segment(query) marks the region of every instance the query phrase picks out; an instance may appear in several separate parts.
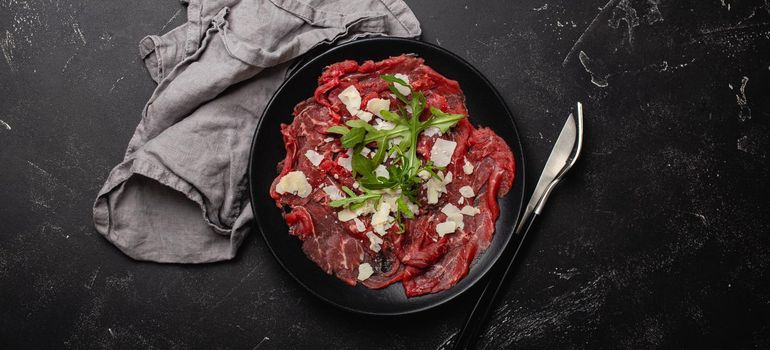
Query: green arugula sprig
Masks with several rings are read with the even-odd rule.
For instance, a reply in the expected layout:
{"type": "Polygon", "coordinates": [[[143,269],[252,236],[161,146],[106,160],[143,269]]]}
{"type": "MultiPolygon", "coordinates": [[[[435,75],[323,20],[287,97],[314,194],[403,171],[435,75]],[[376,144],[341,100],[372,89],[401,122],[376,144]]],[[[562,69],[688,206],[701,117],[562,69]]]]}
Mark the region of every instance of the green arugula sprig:
{"type": "Polygon", "coordinates": [[[368,200],[374,199],[379,200],[383,194],[374,192],[364,188],[364,193],[360,195],[355,193],[351,189],[346,186],[342,186],[342,189],[349,197],[336,200],[333,201],[329,204],[333,207],[340,207],[355,206],[359,204],[364,204],[368,200]]]}
{"type": "Polygon", "coordinates": [[[354,175],[357,179],[361,187],[362,194],[357,194],[346,187],[342,187],[349,197],[330,202],[331,207],[346,207],[357,208],[369,201],[379,201],[383,194],[383,190],[388,189],[402,193],[396,201],[399,214],[396,218],[402,232],[404,228],[402,218],[413,218],[414,214],[407,204],[407,200],[416,203],[418,190],[423,181],[418,175],[424,170],[437,178],[436,171],[440,169],[429,162],[423,164],[416,154],[416,144],[420,133],[427,128],[435,127],[445,133],[465,115],[446,113],[432,106],[427,106],[425,95],[419,91],[414,91],[408,83],[392,75],[382,75],[381,78],[389,83],[389,89],[410,111],[400,105],[397,113],[386,110],[379,111],[383,119],[395,125],[392,129],[378,130],[367,122],[359,119],[348,120],[344,125],[338,125],[328,128],[327,132],[341,135],[340,141],[344,147],[353,149],[351,161],[354,175]],[[376,144],[377,151],[371,159],[360,154],[361,150],[372,143],[376,144]],[[395,83],[412,89],[411,98],[404,95],[396,88],[395,83]],[[388,177],[378,176],[375,171],[379,165],[386,166],[388,177]],[[419,119],[427,107],[430,114],[424,121],[419,119]],[[391,139],[400,138],[400,142],[391,145],[391,139]],[[395,159],[386,164],[386,157],[395,159]]]}

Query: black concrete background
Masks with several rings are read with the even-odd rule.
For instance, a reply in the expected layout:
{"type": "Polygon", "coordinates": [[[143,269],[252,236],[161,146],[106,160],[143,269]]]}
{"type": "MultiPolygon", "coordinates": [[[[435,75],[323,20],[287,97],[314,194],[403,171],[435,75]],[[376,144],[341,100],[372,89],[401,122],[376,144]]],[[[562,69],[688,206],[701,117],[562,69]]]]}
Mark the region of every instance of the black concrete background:
{"type": "MultiPolygon", "coordinates": [[[[516,115],[528,159],[529,183],[534,183],[570,107],[580,98],[586,105],[586,145],[583,158],[550,202],[528,245],[480,346],[488,348],[636,348],[669,347],[766,348],[770,343],[770,292],[768,288],[768,153],[770,118],[770,3],[766,0],[617,0],[427,1],[408,1],[423,25],[423,39],[459,53],[486,74],[502,92],[516,115]]],[[[381,318],[357,316],[327,306],[302,289],[276,263],[256,233],[248,238],[235,261],[199,266],[163,265],[131,261],[96,233],[91,224],[91,203],[112,166],[118,163],[154,85],[137,57],[137,43],[145,34],[163,33],[184,21],[184,8],[175,1],[1,0],[0,5],[0,221],[0,347],[5,348],[340,348],[436,349],[457,330],[473,298],[471,293],[437,310],[409,317],[381,318]]]]}

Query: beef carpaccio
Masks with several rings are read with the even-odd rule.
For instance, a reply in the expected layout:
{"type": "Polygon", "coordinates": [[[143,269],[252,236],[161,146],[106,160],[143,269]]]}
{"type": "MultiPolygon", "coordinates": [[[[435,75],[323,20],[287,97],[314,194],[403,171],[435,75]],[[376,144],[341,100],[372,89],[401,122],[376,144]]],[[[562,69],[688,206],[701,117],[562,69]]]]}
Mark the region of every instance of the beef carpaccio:
{"type": "Polygon", "coordinates": [[[376,62],[343,61],[328,66],[319,78],[314,96],[297,104],[293,110],[294,120],[281,128],[287,157],[277,165],[279,173],[269,191],[279,207],[284,208],[284,218],[292,234],[301,240],[304,253],[324,271],[353,286],[360,283],[369,288],[382,288],[400,281],[408,298],[449,289],[466,275],[474,258],[490,245],[499,213],[497,198],[509,192],[514,180],[515,160],[508,145],[490,129],[473,127],[465,105],[463,92],[457,82],[445,77],[426,65],[423,59],[410,55],[403,55],[376,62]],[[431,117],[435,126],[425,127],[412,140],[406,130],[427,122],[431,117]],[[410,125],[409,116],[424,105],[416,123],[410,125]],[[367,135],[362,141],[354,135],[355,127],[367,135]],[[413,140],[415,160],[407,150],[413,140]],[[389,188],[379,182],[401,184],[389,188]],[[396,133],[403,137],[387,138],[396,133]],[[365,182],[361,174],[369,176],[365,182]]]}

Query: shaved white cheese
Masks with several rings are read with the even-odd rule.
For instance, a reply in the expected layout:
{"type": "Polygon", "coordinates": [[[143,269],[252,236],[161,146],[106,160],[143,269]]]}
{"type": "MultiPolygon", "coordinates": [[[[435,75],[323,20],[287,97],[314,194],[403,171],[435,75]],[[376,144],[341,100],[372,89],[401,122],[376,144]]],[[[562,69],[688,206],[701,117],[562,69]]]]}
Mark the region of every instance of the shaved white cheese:
{"type": "Polygon", "coordinates": [[[346,208],[338,212],[338,220],[342,222],[346,222],[352,220],[357,217],[356,213],[346,208]]]}
{"type": "Polygon", "coordinates": [[[381,245],[383,242],[382,238],[381,238],[375,234],[370,231],[369,231],[365,233],[370,242],[370,246],[368,247],[373,251],[378,253],[381,249],[381,245]]]}
{"type": "Polygon", "coordinates": [[[428,180],[431,176],[430,172],[429,172],[426,170],[422,170],[417,173],[418,177],[419,177],[423,180],[428,180]]]}
{"type": "Polygon", "coordinates": [[[389,207],[391,212],[398,212],[397,201],[401,196],[401,190],[394,191],[385,189],[380,199],[379,203],[386,203],[389,207]]]}
{"type": "Polygon", "coordinates": [[[390,110],[390,100],[378,98],[373,98],[368,101],[366,105],[366,110],[370,112],[379,117],[382,117],[381,112],[383,110],[390,110]]]}
{"type": "Polygon", "coordinates": [[[433,162],[435,166],[442,167],[446,166],[450,163],[452,156],[457,144],[456,142],[438,138],[435,142],[432,147],[430,157],[433,162]]]}
{"type": "Polygon", "coordinates": [[[363,147],[361,150],[360,154],[365,157],[366,157],[373,151],[367,147],[363,147]]]}
{"type": "Polygon", "coordinates": [[[463,170],[465,174],[469,175],[473,173],[474,169],[474,168],[473,164],[464,157],[464,161],[463,170]]]}
{"type": "Polygon", "coordinates": [[[372,214],[371,224],[375,232],[382,236],[386,234],[388,229],[392,226],[395,221],[395,218],[389,215],[392,209],[397,209],[389,203],[381,200],[379,206],[373,215],[372,214]]]}
{"type": "Polygon", "coordinates": [[[327,143],[334,141],[334,138],[332,137],[326,137],[323,141],[327,143]]]}
{"type": "Polygon", "coordinates": [[[438,180],[433,177],[431,177],[426,183],[425,185],[427,197],[428,204],[437,204],[441,193],[445,193],[446,189],[445,185],[438,180]]]}
{"type": "MultiPolygon", "coordinates": [[[[397,90],[402,94],[406,96],[410,94],[411,90],[408,86],[404,86],[398,83],[393,84],[397,90]]],[[[394,76],[399,79],[403,80],[406,84],[410,84],[408,76],[405,75],[400,73],[398,73],[394,75],[394,76]]]]}
{"type": "Polygon", "coordinates": [[[470,206],[467,205],[462,208],[461,213],[468,216],[475,216],[475,215],[480,213],[480,209],[470,206]]]}
{"type": "Polygon", "coordinates": [[[464,228],[464,223],[462,213],[459,208],[448,202],[441,210],[447,217],[447,221],[451,221],[455,223],[458,228],[464,228]]]}
{"type": "Polygon", "coordinates": [[[375,125],[372,126],[377,130],[390,130],[395,128],[395,124],[392,123],[379,118],[375,118],[375,125]]]}
{"type": "Polygon", "coordinates": [[[340,199],[345,198],[340,189],[335,186],[329,185],[331,186],[324,186],[322,190],[328,195],[331,200],[336,200],[340,199]]]}
{"type": "Polygon", "coordinates": [[[436,225],[436,231],[438,235],[442,237],[447,234],[455,232],[457,228],[457,226],[455,222],[451,221],[445,221],[447,222],[440,223],[436,225]]]}
{"type": "Polygon", "coordinates": [[[365,111],[359,110],[355,113],[355,115],[356,117],[367,122],[371,121],[373,114],[365,111]]]}
{"type": "Polygon", "coordinates": [[[352,159],[353,149],[348,149],[347,153],[347,157],[338,157],[337,163],[347,170],[352,172],[352,159]]]}
{"type": "Polygon", "coordinates": [[[381,202],[376,212],[372,215],[371,222],[372,226],[384,225],[388,222],[388,218],[391,208],[391,206],[386,202],[381,202]]]}
{"type": "Polygon", "coordinates": [[[374,231],[378,234],[378,235],[383,236],[386,234],[387,234],[387,230],[392,224],[390,225],[379,225],[373,226],[374,231]]]}
{"type": "Polygon", "coordinates": [[[428,204],[437,204],[441,193],[446,193],[446,184],[452,181],[452,176],[450,171],[445,177],[443,173],[440,171],[436,174],[440,177],[437,180],[436,177],[430,177],[424,186],[426,190],[428,204]]]}
{"type": "Polygon", "coordinates": [[[431,137],[432,136],[438,135],[441,136],[442,134],[441,130],[437,127],[432,126],[425,129],[422,133],[427,136],[431,137]]]}
{"type": "Polygon", "coordinates": [[[456,215],[461,213],[460,209],[454,205],[450,203],[447,203],[441,210],[441,212],[445,214],[448,217],[457,217],[456,215]]]}
{"type": "Polygon", "coordinates": [[[338,164],[342,166],[344,168],[349,171],[352,171],[352,158],[350,157],[339,157],[338,160],[338,164]]]}
{"type": "Polygon", "coordinates": [[[376,176],[379,177],[389,178],[389,173],[387,169],[381,164],[376,167],[374,173],[375,171],[376,176]]]}
{"type": "Polygon", "coordinates": [[[369,263],[363,263],[359,265],[358,270],[358,277],[357,275],[358,280],[363,281],[369,278],[374,273],[373,269],[369,263]]]}
{"type": "Polygon", "coordinates": [[[276,192],[280,194],[289,193],[305,198],[312,192],[312,188],[305,175],[302,171],[292,171],[283,176],[279,181],[275,188],[276,192]]]}
{"type": "Polygon", "coordinates": [[[354,217],[352,220],[354,221],[356,228],[357,231],[359,232],[363,232],[365,229],[366,228],[362,221],[357,217],[354,217]]]}
{"type": "Polygon", "coordinates": [[[453,173],[451,172],[447,172],[447,173],[443,178],[442,183],[446,185],[452,182],[453,178],[453,173]]]}
{"type": "Polygon", "coordinates": [[[472,198],[475,194],[472,187],[468,186],[464,186],[460,188],[459,191],[462,196],[466,198],[472,198]]]}
{"type": "Polygon", "coordinates": [[[308,149],[305,153],[306,158],[315,166],[318,166],[321,162],[323,160],[323,156],[314,150],[310,149],[308,149]]]}
{"type": "Polygon", "coordinates": [[[359,92],[354,85],[350,85],[345,89],[338,95],[339,100],[345,105],[350,115],[355,115],[360,110],[361,100],[361,96],[359,92]]]}
{"type": "Polygon", "coordinates": [[[352,185],[352,186],[354,189],[358,189],[360,186],[360,185],[356,180],[352,185]]]}
{"type": "Polygon", "coordinates": [[[464,197],[460,197],[458,200],[458,204],[462,205],[463,204],[465,199],[464,197]]]}
{"type": "Polygon", "coordinates": [[[355,215],[359,217],[365,215],[371,214],[375,212],[375,210],[374,205],[370,202],[368,201],[364,203],[364,205],[352,211],[355,215]]]}

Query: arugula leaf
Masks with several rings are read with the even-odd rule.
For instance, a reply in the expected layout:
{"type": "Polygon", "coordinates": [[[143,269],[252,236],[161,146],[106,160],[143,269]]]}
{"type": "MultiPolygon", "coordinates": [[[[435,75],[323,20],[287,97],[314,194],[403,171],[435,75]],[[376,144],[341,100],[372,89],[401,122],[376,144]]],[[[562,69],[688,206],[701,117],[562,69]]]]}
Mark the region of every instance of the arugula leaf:
{"type": "Polygon", "coordinates": [[[377,142],[378,146],[377,150],[374,157],[373,156],[372,162],[375,164],[381,164],[383,161],[387,152],[387,147],[384,145],[387,145],[387,137],[381,137],[377,142]]]}
{"type": "Polygon", "coordinates": [[[422,92],[416,91],[412,93],[413,99],[412,97],[411,103],[412,115],[418,119],[418,120],[424,109],[426,104],[426,100],[424,95],[422,92]]]}
{"type": "Polygon", "coordinates": [[[327,133],[331,133],[343,135],[347,134],[347,133],[351,130],[346,127],[341,125],[336,125],[326,129],[327,133]]]}
{"type": "Polygon", "coordinates": [[[392,83],[396,83],[406,87],[409,87],[411,90],[411,86],[403,80],[399,78],[395,77],[395,75],[381,75],[380,78],[388,82],[392,83]]]}
{"type": "Polygon", "coordinates": [[[381,113],[383,119],[389,122],[396,123],[398,123],[401,119],[401,118],[398,114],[391,112],[387,110],[383,110],[379,112],[381,113]]]}
{"type": "Polygon", "coordinates": [[[373,142],[384,137],[388,138],[401,137],[409,133],[409,125],[397,124],[393,129],[387,130],[376,130],[376,129],[372,132],[368,132],[364,140],[365,143],[373,142]]]}
{"type": "Polygon", "coordinates": [[[364,194],[358,195],[347,187],[342,185],[342,190],[351,197],[335,200],[330,202],[330,207],[341,207],[350,206],[354,204],[362,204],[368,200],[375,199],[379,200],[382,194],[370,191],[366,191],[364,194]]]}
{"type": "Polygon", "coordinates": [[[405,201],[403,196],[402,196],[397,199],[396,203],[399,211],[406,217],[410,219],[414,218],[414,214],[408,206],[405,201]]]}
{"type": "Polygon", "coordinates": [[[363,120],[359,119],[354,119],[346,122],[346,124],[352,128],[362,128],[367,131],[370,132],[376,132],[377,130],[371,125],[367,122],[363,120]]]}
{"type": "Polygon", "coordinates": [[[365,178],[369,178],[373,176],[373,171],[376,166],[372,164],[373,162],[368,158],[360,154],[360,147],[357,147],[354,151],[352,157],[351,164],[355,176],[355,173],[359,174],[365,178]]]}
{"type": "Polygon", "coordinates": [[[413,219],[415,214],[409,207],[408,202],[417,203],[417,195],[424,181],[417,174],[424,170],[430,173],[432,177],[439,178],[436,172],[441,167],[435,167],[431,161],[424,164],[417,156],[417,142],[422,131],[430,127],[436,127],[445,133],[465,116],[461,114],[446,113],[435,107],[428,105],[424,93],[413,90],[408,83],[391,75],[382,75],[381,78],[389,83],[387,88],[404,104],[398,106],[398,113],[385,110],[380,112],[382,119],[394,124],[394,128],[387,130],[379,130],[367,122],[359,119],[348,120],[345,124],[329,128],[327,132],[342,135],[341,142],[344,147],[353,149],[352,166],[354,174],[358,179],[363,194],[358,194],[346,187],[341,188],[349,197],[330,202],[332,207],[348,207],[352,210],[359,208],[369,201],[379,201],[383,194],[381,190],[400,190],[401,195],[396,200],[397,211],[396,220],[401,233],[405,228],[402,218],[413,219]],[[378,148],[371,159],[360,154],[361,148],[375,142],[378,148]],[[392,157],[396,157],[387,163],[388,178],[376,175],[375,169],[392,157]],[[410,97],[401,94],[394,84],[399,84],[412,89],[410,97]],[[431,114],[422,122],[420,118],[427,107],[431,114]],[[402,138],[396,143],[390,141],[396,138],[402,138]]]}
{"type": "Polygon", "coordinates": [[[342,186],[342,190],[348,195],[352,197],[354,197],[358,195],[350,189],[346,186],[342,186]]]}
{"type": "Polygon", "coordinates": [[[364,139],[366,132],[363,128],[353,128],[347,133],[342,136],[341,141],[343,147],[349,148],[353,148],[362,142],[364,139]]]}
{"type": "Polygon", "coordinates": [[[431,106],[430,110],[432,117],[424,123],[424,128],[435,127],[439,128],[442,132],[446,132],[452,127],[460,120],[464,118],[464,115],[460,114],[452,114],[446,113],[437,108],[431,106]]]}

